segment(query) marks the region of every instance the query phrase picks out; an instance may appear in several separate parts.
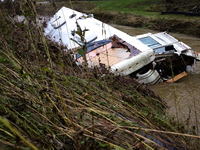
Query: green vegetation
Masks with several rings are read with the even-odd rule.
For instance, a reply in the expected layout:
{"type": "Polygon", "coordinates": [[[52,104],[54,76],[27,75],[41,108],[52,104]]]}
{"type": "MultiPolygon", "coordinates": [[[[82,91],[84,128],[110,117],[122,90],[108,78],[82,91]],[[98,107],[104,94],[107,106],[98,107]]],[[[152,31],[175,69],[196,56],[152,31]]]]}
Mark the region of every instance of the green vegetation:
{"type": "MultiPolygon", "coordinates": [[[[175,8],[182,5],[184,3],[182,2],[178,2],[174,4],[171,7],[171,3],[167,5],[164,1],[152,0],[129,0],[125,1],[117,0],[110,0],[108,1],[93,1],[90,3],[94,3],[98,5],[98,7],[97,8],[102,10],[103,11],[113,11],[123,13],[131,13],[137,15],[142,15],[146,17],[161,17],[160,13],[161,11],[165,11],[170,8],[166,7],[169,5],[170,5],[171,11],[174,11],[173,8],[175,9],[175,8]]],[[[186,7],[179,7],[179,10],[175,10],[177,11],[184,11],[184,8],[186,7]]],[[[180,18],[191,19],[191,17],[180,16],[180,18]]],[[[163,16],[166,17],[177,17],[177,15],[169,15],[167,16],[163,16]]],[[[187,7],[195,7],[196,2],[195,4],[187,7]]],[[[187,9],[186,11],[192,11],[187,9]]],[[[197,17],[192,17],[195,18],[199,18],[197,17]]],[[[187,1],[186,3],[188,3],[187,1]]]]}
{"type": "Polygon", "coordinates": [[[97,6],[103,10],[117,11],[122,12],[143,12],[145,9],[146,8],[150,5],[156,2],[158,0],[149,0],[151,1],[143,0],[128,0],[124,1],[118,0],[112,0],[114,1],[110,0],[112,1],[97,1],[93,3],[96,3],[100,6],[97,6]]]}
{"type": "MultiPolygon", "coordinates": [[[[72,2],[60,1],[56,2],[55,8],[52,4],[36,4],[36,9],[39,15],[48,16],[53,16],[60,8],[64,6],[77,10],[81,12],[90,13],[94,14],[95,18],[96,18],[106,23],[110,23],[123,25],[135,27],[146,28],[160,31],[164,31],[180,33],[194,35],[200,37],[200,32],[199,28],[200,26],[200,22],[199,17],[192,17],[181,15],[161,15],[161,11],[166,11],[166,5],[161,1],[156,2],[154,1],[127,1],[123,2],[123,1],[116,0],[114,1],[87,1],[89,2],[73,1],[72,2]]],[[[195,2],[194,4],[187,5],[187,7],[183,7],[188,10],[186,11],[191,11],[197,6],[195,2]]],[[[176,9],[176,5],[172,5],[175,7],[169,7],[176,9]]],[[[182,12],[182,6],[181,9],[182,12]]]]}
{"type": "MultiPolygon", "coordinates": [[[[116,150],[131,149],[160,149],[172,147],[179,148],[179,146],[189,149],[199,149],[199,136],[196,136],[195,130],[179,123],[176,119],[165,114],[166,105],[148,86],[139,84],[138,82],[128,77],[114,76],[105,68],[97,69],[90,69],[86,66],[78,66],[74,60],[71,50],[66,52],[66,47],[55,43],[51,41],[43,35],[42,28],[46,22],[40,24],[38,15],[32,2],[20,3],[21,12],[25,17],[24,21],[20,23],[10,16],[14,11],[10,12],[1,6],[0,13],[0,116],[0,149],[79,149],[83,150],[94,149],[112,149],[116,150]],[[157,140],[161,141],[165,146],[161,146],[155,142],[157,140]]],[[[80,30],[77,34],[84,34],[80,30]]]]}

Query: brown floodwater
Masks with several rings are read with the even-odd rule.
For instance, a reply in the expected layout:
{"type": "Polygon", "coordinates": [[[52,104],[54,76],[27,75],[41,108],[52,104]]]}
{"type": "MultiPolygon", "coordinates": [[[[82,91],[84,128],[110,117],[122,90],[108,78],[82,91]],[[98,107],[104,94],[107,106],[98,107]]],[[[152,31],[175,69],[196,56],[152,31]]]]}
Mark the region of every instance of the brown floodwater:
{"type": "MultiPolygon", "coordinates": [[[[198,122],[199,125],[200,117],[200,62],[196,62],[195,69],[193,72],[187,73],[189,74],[185,77],[174,83],[168,84],[162,85],[164,84],[157,84],[152,86],[152,89],[166,102],[169,107],[168,112],[175,116],[179,115],[178,116],[179,119],[184,122],[188,119],[189,116],[190,120],[190,123],[195,124],[196,124],[195,119],[196,121],[195,112],[196,111],[198,122]]],[[[189,46],[194,50],[200,53],[200,38],[188,35],[173,33],[168,33],[189,46]]],[[[158,31],[151,30],[147,29],[143,29],[130,27],[125,26],[115,25],[112,24],[112,26],[129,34],[133,36],[150,32],[153,33],[158,33],[158,31]]]]}

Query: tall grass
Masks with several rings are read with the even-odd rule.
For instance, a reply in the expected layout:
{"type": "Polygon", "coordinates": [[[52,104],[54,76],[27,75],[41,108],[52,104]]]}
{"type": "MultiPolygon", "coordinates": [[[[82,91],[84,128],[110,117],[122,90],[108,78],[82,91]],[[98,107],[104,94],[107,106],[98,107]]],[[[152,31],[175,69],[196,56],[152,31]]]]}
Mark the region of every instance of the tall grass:
{"type": "Polygon", "coordinates": [[[118,0],[113,0],[115,1],[109,0],[111,1],[99,1],[101,2],[97,1],[92,3],[99,3],[97,4],[101,5],[102,10],[107,10],[118,11],[122,12],[123,11],[129,12],[136,11],[140,11],[140,12],[144,11],[145,7],[148,7],[150,3],[151,4],[152,4],[156,2],[156,0],[147,1],[145,0],[128,0],[124,1],[118,0]]]}
{"type": "Polygon", "coordinates": [[[4,149],[12,149],[16,148],[21,149],[27,148],[38,149],[121,149],[157,149],[173,147],[178,148],[182,147],[198,149],[200,145],[194,145],[199,136],[191,135],[192,130],[187,130],[184,126],[165,114],[166,105],[148,86],[140,84],[127,76],[114,76],[104,68],[103,70],[86,68],[77,65],[71,54],[71,50],[65,51],[66,47],[55,43],[45,37],[42,32],[42,25],[39,21],[37,13],[32,2],[20,3],[21,11],[25,17],[24,22],[20,23],[11,18],[9,10],[1,9],[0,14],[0,147],[4,149]],[[157,140],[162,141],[163,145],[158,144],[157,140]]]}

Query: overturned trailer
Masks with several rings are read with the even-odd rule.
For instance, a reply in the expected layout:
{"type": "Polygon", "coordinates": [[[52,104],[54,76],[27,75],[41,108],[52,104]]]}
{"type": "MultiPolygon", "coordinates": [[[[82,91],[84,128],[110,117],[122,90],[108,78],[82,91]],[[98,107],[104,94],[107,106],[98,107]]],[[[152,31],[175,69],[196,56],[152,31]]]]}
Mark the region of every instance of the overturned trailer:
{"type": "Polygon", "coordinates": [[[181,73],[177,79],[186,75],[185,71],[192,67],[199,58],[198,52],[192,51],[190,47],[164,32],[155,34],[150,33],[136,36],[131,36],[104,23],[94,18],[91,14],[87,15],[65,7],[63,7],[53,16],[45,29],[45,34],[51,38],[52,40],[60,43],[66,45],[68,49],[74,50],[75,54],[75,58],[78,63],[81,64],[85,63],[82,55],[75,51],[78,48],[86,46],[87,48],[85,54],[89,67],[98,66],[103,63],[106,67],[110,67],[112,72],[116,75],[129,75],[137,80],[141,83],[148,84],[154,84],[165,81],[181,73]]]}

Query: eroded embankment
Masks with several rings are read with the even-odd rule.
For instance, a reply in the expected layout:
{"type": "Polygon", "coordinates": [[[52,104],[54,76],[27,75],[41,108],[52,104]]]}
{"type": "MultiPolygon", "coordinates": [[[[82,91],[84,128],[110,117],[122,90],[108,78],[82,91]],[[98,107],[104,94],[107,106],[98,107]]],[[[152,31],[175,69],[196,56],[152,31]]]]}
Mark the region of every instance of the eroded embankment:
{"type": "Polygon", "coordinates": [[[151,29],[159,31],[164,31],[171,32],[188,34],[198,36],[199,38],[200,34],[200,21],[196,19],[191,20],[172,18],[164,18],[166,17],[160,18],[153,18],[145,17],[140,15],[136,15],[129,13],[108,12],[95,12],[95,11],[91,13],[93,13],[95,17],[96,18],[107,23],[112,23],[121,25],[132,26],[130,27],[146,28],[151,29]]]}
{"type": "Polygon", "coordinates": [[[54,43],[43,36],[42,29],[35,21],[32,12],[26,11],[26,19],[25,23],[18,23],[11,19],[9,14],[5,12],[0,13],[0,89],[0,142],[0,146],[4,149],[9,149],[14,148],[23,149],[27,147],[34,149],[107,149],[151,149],[155,148],[160,149],[165,147],[170,148],[172,147],[179,148],[180,145],[185,148],[194,148],[198,149],[194,136],[184,135],[181,133],[193,133],[193,130],[188,129],[184,125],[177,122],[176,119],[166,115],[165,112],[166,105],[148,86],[141,84],[127,76],[114,76],[107,71],[104,67],[100,69],[96,68],[91,70],[77,65],[70,52],[66,54],[65,47],[54,43]],[[160,145],[155,141],[160,141],[165,145],[160,145]]]}
{"type": "Polygon", "coordinates": [[[158,18],[159,17],[145,17],[141,15],[137,15],[130,13],[122,13],[110,11],[102,11],[97,8],[97,4],[84,2],[72,2],[71,4],[66,2],[58,2],[57,4],[56,2],[56,7],[53,7],[52,4],[44,4],[36,5],[37,10],[39,14],[44,15],[49,15],[53,16],[53,14],[63,6],[65,6],[76,10],[81,12],[90,13],[94,14],[94,17],[106,23],[110,23],[129,26],[134,27],[142,28],[146,28],[161,31],[165,31],[179,33],[194,35],[199,37],[200,35],[200,21],[198,18],[194,19],[190,19],[186,18],[173,16],[174,17],[164,17],[166,16],[161,17],[162,15],[158,18]]]}

